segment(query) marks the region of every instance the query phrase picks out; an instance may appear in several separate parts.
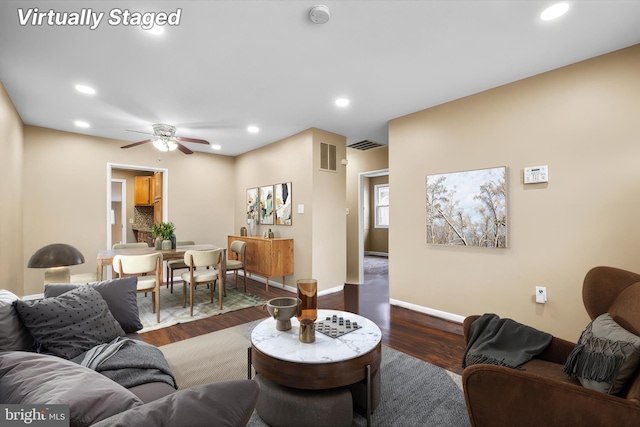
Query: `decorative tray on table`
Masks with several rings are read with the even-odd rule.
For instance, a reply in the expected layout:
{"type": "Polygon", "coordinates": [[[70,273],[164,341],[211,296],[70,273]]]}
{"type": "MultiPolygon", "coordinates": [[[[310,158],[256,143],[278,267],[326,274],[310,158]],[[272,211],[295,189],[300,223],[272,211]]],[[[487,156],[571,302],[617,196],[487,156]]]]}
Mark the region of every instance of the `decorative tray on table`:
{"type": "Polygon", "coordinates": [[[332,316],[328,316],[323,320],[316,321],[315,326],[315,330],[322,333],[327,336],[333,338],[337,338],[346,334],[354,331],[362,327],[356,322],[334,315],[332,316]]]}

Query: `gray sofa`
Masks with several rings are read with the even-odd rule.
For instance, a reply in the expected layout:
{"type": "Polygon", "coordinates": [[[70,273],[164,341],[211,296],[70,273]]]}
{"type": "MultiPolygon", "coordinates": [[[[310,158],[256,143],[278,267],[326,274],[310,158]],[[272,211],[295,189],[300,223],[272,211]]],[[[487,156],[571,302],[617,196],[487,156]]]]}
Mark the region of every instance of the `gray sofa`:
{"type": "Polygon", "coordinates": [[[29,405],[54,404],[68,405],[71,426],[234,426],[245,426],[253,412],[260,388],[254,381],[242,380],[213,383],[178,391],[170,368],[159,349],[143,342],[137,333],[142,327],[138,315],[135,276],[84,285],[65,284],[45,286],[45,299],[24,302],[8,291],[0,290],[0,403],[29,405]]]}

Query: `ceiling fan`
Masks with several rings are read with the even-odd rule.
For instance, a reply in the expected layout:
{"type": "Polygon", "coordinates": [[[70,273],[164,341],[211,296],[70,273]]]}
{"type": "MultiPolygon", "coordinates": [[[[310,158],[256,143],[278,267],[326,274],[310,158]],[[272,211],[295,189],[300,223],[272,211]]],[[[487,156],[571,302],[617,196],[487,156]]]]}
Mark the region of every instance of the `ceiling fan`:
{"type": "Polygon", "coordinates": [[[175,126],[164,124],[154,124],[152,125],[154,132],[153,134],[132,130],[128,131],[153,135],[152,139],[149,139],[123,146],[120,148],[130,148],[150,142],[159,150],[164,152],[178,149],[185,154],[191,154],[194,152],[180,142],[185,142],[205,144],[209,145],[209,142],[205,140],[178,136],[175,135],[176,130],[175,126]]]}

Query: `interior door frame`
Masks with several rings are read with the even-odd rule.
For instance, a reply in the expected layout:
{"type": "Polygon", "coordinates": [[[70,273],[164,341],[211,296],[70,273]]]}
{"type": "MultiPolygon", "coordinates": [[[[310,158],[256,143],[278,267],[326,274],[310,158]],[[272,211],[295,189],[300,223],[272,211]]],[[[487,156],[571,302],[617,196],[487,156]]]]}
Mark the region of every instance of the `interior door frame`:
{"type": "MultiPolygon", "coordinates": [[[[111,179],[111,183],[119,183],[121,186],[121,195],[122,199],[121,204],[120,220],[122,231],[121,231],[123,239],[123,243],[126,243],[126,217],[127,201],[127,197],[126,180],[122,179],[111,179]]],[[[110,196],[109,201],[109,208],[111,209],[112,200],[110,196]]],[[[109,214],[109,220],[111,217],[109,214]]]]}
{"type": "Polygon", "coordinates": [[[363,283],[364,279],[364,203],[364,182],[365,178],[369,178],[381,176],[389,176],[389,168],[376,170],[364,172],[360,173],[358,179],[358,255],[359,273],[358,271],[359,278],[358,283],[363,283]]]}
{"type": "MultiPolygon", "coordinates": [[[[168,169],[163,168],[114,163],[108,162],[106,170],[107,201],[106,206],[106,214],[107,222],[106,227],[107,231],[106,236],[106,247],[111,249],[112,245],[111,222],[110,223],[111,214],[111,198],[112,200],[111,189],[112,173],[113,169],[134,170],[154,172],[163,172],[163,215],[164,221],[169,222],[168,207],[168,183],[169,173],[168,169]]],[[[124,240],[126,240],[126,212],[122,212],[125,218],[124,225],[124,240]]]]}

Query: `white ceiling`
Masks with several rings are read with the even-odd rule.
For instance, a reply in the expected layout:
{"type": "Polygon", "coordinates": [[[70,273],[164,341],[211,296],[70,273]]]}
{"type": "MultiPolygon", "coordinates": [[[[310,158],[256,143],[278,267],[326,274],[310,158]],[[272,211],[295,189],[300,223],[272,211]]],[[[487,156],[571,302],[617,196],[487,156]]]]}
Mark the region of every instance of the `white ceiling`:
{"type": "MultiPolygon", "coordinates": [[[[569,1],[570,11],[556,21],[540,21],[539,13],[553,1],[469,1],[325,1],[331,12],[330,22],[320,25],[310,22],[309,10],[321,0],[305,1],[22,1],[3,1],[0,5],[0,78],[25,124],[134,142],[146,137],[126,130],[150,131],[153,123],[175,124],[179,136],[205,139],[223,148],[215,153],[234,156],[315,126],[347,137],[348,144],[366,140],[388,144],[387,121],[397,117],[631,45],[640,43],[640,1],[593,0],[569,1]],[[74,27],[20,25],[18,11],[35,7],[40,11],[77,12],[87,8],[107,14],[96,30],[74,27]],[[181,12],[180,26],[168,27],[162,36],[153,36],[134,26],[108,25],[109,14],[115,7],[136,12],[181,12]],[[73,90],[77,82],[93,86],[98,93],[88,97],[73,90]],[[348,97],[352,103],[344,109],[333,105],[337,97],[348,97]],[[76,119],[91,123],[91,127],[83,130],[73,125],[76,119]],[[250,123],[260,127],[260,132],[252,135],[245,130],[250,123]]],[[[197,144],[185,144],[193,150],[212,150],[197,144]]]]}

